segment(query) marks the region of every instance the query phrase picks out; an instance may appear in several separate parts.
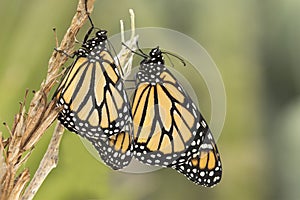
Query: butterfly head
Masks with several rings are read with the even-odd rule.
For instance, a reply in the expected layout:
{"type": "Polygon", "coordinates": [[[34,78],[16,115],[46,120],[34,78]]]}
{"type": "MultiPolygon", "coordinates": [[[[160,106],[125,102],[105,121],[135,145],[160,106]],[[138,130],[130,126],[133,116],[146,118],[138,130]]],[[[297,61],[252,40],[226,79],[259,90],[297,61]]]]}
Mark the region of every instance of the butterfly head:
{"type": "Polygon", "coordinates": [[[159,82],[161,82],[160,74],[164,71],[166,70],[166,68],[164,64],[163,52],[158,48],[160,47],[155,47],[157,48],[153,48],[148,55],[144,53],[141,50],[139,51],[143,54],[138,54],[140,55],[144,57],[144,58],[140,64],[139,72],[137,74],[137,78],[142,82],[150,82],[151,84],[155,84],[159,82]]]}
{"type": "Polygon", "coordinates": [[[157,48],[154,48],[150,51],[148,61],[150,63],[158,64],[162,64],[163,66],[164,62],[164,59],[162,55],[163,54],[159,48],[160,47],[155,47],[157,48]]]}
{"type": "Polygon", "coordinates": [[[107,39],[107,31],[105,30],[100,30],[96,32],[95,37],[88,40],[81,46],[83,47],[79,49],[79,55],[82,56],[87,56],[89,53],[95,49],[103,49],[105,46],[105,42],[107,39]]]}
{"type": "Polygon", "coordinates": [[[103,42],[107,40],[107,31],[105,30],[100,30],[96,32],[96,37],[93,39],[97,42],[103,42]]]}

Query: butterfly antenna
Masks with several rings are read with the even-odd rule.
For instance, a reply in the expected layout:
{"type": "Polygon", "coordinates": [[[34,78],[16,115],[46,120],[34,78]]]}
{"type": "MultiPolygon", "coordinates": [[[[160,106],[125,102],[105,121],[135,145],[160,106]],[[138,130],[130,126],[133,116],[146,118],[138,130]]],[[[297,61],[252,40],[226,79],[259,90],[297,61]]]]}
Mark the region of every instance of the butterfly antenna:
{"type": "Polygon", "coordinates": [[[142,54],[147,57],[148,57],[148,55],[142,51],[140,47],[139,46],[138,41],[136,41],[136,44],[137,48],[141,54],[142,54]]]}
{"type": "Polygon", "coordinates": [[[170,62],[172,67],[174,68],[174,64],[171,59],[169,55],[167,54],[165,54],[170,62]]]}
{"type": "MultiPolygon", "coordinates": [[[[171,55],[172,56],[176,58],[181,61],[184,66],[186,66],[186,63],[183,58],[180,57],[172,53],[168,52],[161,52],[166,55],[167,55],[168,58],[170,59],[168,55],[171,55]]],[[[173,63],[172,64],[173,66],[173,63]]]]}
{"type": "Polygon", "coordinates": [[[122,41],[122,45],[124,46],[133,53],[138,55],[144,58],[148,58],[148,56],[142,52],[141,53],[134,51],[124,43],[122,41]]]}

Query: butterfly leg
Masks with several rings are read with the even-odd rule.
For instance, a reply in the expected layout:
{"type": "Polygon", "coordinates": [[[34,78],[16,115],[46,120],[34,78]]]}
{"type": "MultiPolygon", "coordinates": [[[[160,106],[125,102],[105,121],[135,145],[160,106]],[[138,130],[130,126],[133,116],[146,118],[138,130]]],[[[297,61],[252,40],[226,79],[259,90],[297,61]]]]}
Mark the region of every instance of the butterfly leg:
{"type": "Polygon", "coordinates": [[[67,53],[63,50],[56,48],[53,49],[59,53],[61,53],[70,58],[73,58],[78,54],[75,52],[71,55],[67,53]]]}
{"type": "Polygon", "coordinates": [[[90,21],[91,26],[85,35],[83,42],[83,44],[85,44],[94,28],[94,24],[90,16],[90,14],[88,10],[87,1],[89,0],[85,0],[85,10],[88,17],[89,23],[90,21]]]}

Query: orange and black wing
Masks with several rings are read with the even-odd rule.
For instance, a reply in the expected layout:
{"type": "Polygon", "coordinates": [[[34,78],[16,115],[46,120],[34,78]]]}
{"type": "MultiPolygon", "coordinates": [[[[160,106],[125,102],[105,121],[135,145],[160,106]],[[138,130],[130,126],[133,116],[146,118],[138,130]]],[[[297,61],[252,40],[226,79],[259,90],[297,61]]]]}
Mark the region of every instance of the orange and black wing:
{"type": "MultiPolygon", "coordinates": [[[[143,163],[167,167],[171,164],[182,163],[185,161],[185,157],[189,156],[193,153],[197,152],[203,140],[204,132],[204,128],[201,122],[204,120],[199,111],[189,96],[171,73],[165,67],[163,72],[159,74],[158,81],[143,81],[139,83],[134,95],[132,109],[134,132],[134,156],[143,163]]],[[[144,72],[139,71],[138,77],[146,76],[144,72]]],[[[164,67],[159,65],[157,67],[164,67]]]]}
{"type": "Polygon", "coordinates": [[[130,162],[132,158],[132,136],[129,130],[125,132],[124,131],[108,137],[109,138],[100,138],[97,140],[93,141],[93,144],[96,148],[103,162],[110,167],[115,170],[121,169],[127,166],[130,162]]]}
{"type": "Polygon", "coordinates": [[[127,142],[128,134],[132,139],[132,121],[130,105],[124,88],[124,84],[117,66],[115,64],[112,56],[109,51],[100,47],[95,47],[87,56],[78,56],[63,79],[55,94],[57,101],[57,105],[63,109],[58,116],[59,121],[67,128],[72,131],[89,140],[97,150],[99,154],[107,165],[114,169],[120,169],[127,165],[131,159],[131,150],[132,141],[127,142]],[[119,142],[123,136],[124,138],[123,145],[120,149],[119,142]],[[112,150],[106,154],[104,149],[112,150]],[[116,144],[112,144],[112,141],[116,141],[116,144]]]}
{"type": "Polygon", "coordinates": [[[171,166],[179,172],[185,175],[188,179],[197,184],[207,187],[213,187],[221,181],[222,173],[222,166],[220,156],[216,144],[212,135],[207,127],[208,131],[205,136],[203,144],[201,144],[199,151],[195,154],[190,156],[184,164],[177,165],[171,166]]]}
{"type": "Polygon", "coordinates": [[[122,131],[131,119],[130,107],[126,93],[124,89],[124,85],[123,81],[120,77],[119,72],[109,52],[103,50],[98,57],[102,58],[92,63],[88,57],[80,57],[76,60],[63,80],[56,93],[57,102],[58,106],[62,106],[63,109],[59,115],[59,119],[66,128],[90,140],[96,139],[100,137],[105,137],[113,135],[122,131]]]}

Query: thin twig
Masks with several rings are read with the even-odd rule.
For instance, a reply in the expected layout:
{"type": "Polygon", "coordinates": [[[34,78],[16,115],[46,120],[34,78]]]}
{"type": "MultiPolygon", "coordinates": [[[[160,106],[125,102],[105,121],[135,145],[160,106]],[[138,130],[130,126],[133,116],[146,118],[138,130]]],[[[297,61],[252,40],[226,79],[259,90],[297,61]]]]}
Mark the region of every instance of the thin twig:
{"type": "Polygon", "coordinates": [[[54,132],[47,150],[35,174],[33,178],[27,188],[22,198],[24,200],[32,199],[46,178],[51,171],[56,167],[58,162],[59,148],[60,142],[63,135],[64,127],[58,122],[55,128],[54,132]]]}
{"type": "MultiPolygon", "coordinates": [[[[5,163],[6,158],[4,156],[2,152],[4,152],[4,147],[3,143],[2,132],[0,132],[0,153],[1,151],[0,156],[0,179],[1,181],[3,177],[6,173],[7,169],[7,167],[5,163]]],[[[0,196],[2,196],[2,190],[0,190],[0,196]]]]}

